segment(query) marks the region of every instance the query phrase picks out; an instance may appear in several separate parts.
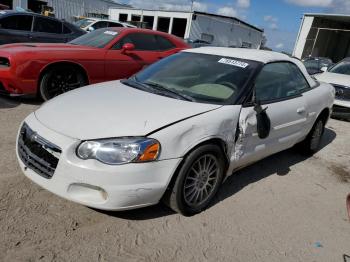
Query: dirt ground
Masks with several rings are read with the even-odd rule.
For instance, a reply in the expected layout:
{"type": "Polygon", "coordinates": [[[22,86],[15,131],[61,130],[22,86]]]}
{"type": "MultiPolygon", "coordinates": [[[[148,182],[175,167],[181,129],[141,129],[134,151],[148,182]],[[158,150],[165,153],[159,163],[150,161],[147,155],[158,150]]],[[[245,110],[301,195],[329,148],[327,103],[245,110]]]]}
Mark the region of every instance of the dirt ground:
{"type": "Polygon", "coordinates": [[[101,212],[62,199],[37,186],[22,175],[15,157],[15,138],[20,122],[31,112],[39,106],[39,102],[28,100],[0,99],[0,261],[192,261],[266,261],[270,262],[291,261],[341,261],[350,261],[350,234],[350,224],[347,218],[345,207],[345,197],[350,191],[350,122],[330,120],[325,133],[321,151],[311,158],[305,158],[293,150],[288,150],[268,158],[231,176],[222,187],[213,205],[207,210],[193,217],[184,217],[174,213],[161,204],[139,210],[123,212],[101,212]]]}

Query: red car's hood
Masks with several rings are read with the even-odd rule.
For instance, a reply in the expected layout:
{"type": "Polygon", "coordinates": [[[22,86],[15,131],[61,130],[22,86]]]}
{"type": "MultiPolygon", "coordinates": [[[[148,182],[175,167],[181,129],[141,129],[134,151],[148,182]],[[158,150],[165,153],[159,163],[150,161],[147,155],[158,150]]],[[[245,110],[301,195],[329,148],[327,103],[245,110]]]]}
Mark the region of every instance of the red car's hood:
{"type": "Polygon", "coordinates": [[[61,43],[14,43],[16,44],[12,44],[0,45],[0,50],[1,52],[5,52],[9,54],[21,53],[22,52],[34,51],[36,52],[41,51],[45,52],[53,50],[57,51],[64,50],[71,50],[78,51],[76,50],[82,51],[95,49],[96,48],[85,46],[76,45],[61,43]]]}

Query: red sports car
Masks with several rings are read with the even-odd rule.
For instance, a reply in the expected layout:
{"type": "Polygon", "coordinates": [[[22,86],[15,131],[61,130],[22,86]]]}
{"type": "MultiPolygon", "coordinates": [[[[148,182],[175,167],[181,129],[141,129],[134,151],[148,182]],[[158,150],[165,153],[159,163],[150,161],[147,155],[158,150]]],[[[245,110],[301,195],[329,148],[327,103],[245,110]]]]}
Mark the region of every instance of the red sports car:
{"type": "Polygon", "coordinates": [[[0,46],[0,93],[13,96],[26,95],[38,95],[46,100],[65,92],[89,84],[129,77],[151,63],[190,47],[184,42],[178,38],[169,34],[151,30],[128,28],[103,28],[82,36],[66,44],[54,44],[28,43],[12,44],[0,46]]]}

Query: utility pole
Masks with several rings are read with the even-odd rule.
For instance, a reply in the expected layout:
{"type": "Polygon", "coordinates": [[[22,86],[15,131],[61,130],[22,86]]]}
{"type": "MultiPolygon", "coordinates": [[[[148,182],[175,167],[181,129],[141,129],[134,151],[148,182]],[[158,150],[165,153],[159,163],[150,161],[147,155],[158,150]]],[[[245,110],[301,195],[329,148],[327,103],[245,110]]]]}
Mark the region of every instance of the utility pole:
{"type": "Polygon", "coordinates": [[[194,2],[194,0],[191,0],[191,12],[193,12],[194,2]]]}

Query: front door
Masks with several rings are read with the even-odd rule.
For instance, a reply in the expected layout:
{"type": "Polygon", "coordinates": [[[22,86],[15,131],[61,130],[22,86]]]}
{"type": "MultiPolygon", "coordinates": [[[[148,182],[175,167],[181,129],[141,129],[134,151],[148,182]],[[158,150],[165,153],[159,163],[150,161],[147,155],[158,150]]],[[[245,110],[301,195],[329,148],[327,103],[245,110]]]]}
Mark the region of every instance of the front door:
{"type": "Polygon", "coordinates": [[[111,80],[119,79],[128,77],[139,71],[143,68],[155,62],[164,57],[163,52],[159,51],[157,42],[154,34],[140,33],[130,33],[117,42],[106,54],[106,68],[105,72],[106,76],[106,79],[111,80]],[[127,53],[123,53],[122,48],[125,43],[130,43],[134,44],[135,48],[133,51],[128,51],[127,53]]]}
{"type": "Polygon", "coordinates": [[[257,118],[252,103],[242,109],[240,116],[239,125],[240,132],[235,147],[235,152],[233,169],[244,166],[270,155],[291,147],[298,142],[306,135],[307,125],[309,116],[307,110],[306,100],[303,95],[303,92],[311,88],[305,78],[296,65],[288,62],[278,62],[265,65],[255,82],[255,101],[259,101],[262,105],[271,121],[271,127],[269,136],[263,139],[259,138],[257,131],[257,118]]]}

